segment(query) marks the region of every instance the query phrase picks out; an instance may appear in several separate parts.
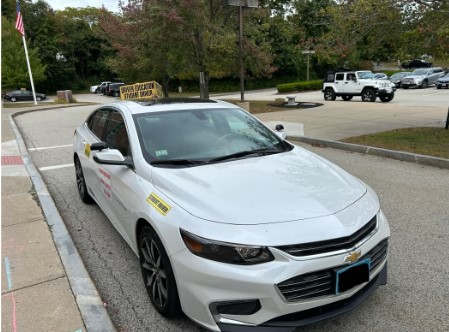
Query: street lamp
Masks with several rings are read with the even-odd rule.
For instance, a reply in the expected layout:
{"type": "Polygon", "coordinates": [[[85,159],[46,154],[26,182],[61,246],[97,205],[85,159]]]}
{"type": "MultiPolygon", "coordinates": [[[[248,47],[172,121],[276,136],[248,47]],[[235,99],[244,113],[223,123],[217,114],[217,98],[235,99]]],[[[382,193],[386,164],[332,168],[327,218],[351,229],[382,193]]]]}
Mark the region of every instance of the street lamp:
{"type": "Polygon", "coordinates": [[[240,80],[241,98],[241,102],[244,102],[244,76],[243,53],[243,47],[242,43],[243,35],[243,7],[258,8],[258,0],[228,0],[228,5],[235,6],[239,6],[239,51],[240,73],[240,80]]]}
{"type": "Polygon", "coordinates": [[[314,54],[316,52],[313,50],[309,50],[311,49],[302,51],[302,54],[307,54],[307,81],[309,81],[309,68],[310,58],[310,54],[314,54]]]}

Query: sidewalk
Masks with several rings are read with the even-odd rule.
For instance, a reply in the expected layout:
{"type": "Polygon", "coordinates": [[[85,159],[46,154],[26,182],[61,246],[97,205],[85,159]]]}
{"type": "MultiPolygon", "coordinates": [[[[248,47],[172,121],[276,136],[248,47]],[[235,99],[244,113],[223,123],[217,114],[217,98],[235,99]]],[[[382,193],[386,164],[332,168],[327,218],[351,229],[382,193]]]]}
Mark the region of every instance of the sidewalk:
{"type": "MultiPolygon", "coordinates": [[[[5,332],[12,331],[65,331],[70,332],[93,331],[113,331],[114,329],[98,294],[82,264],[77,252],[62,222],[58,222],[59,213],[51,213],[52,201],[44,185],[35,188],[34,183],[40,183],[40,175],[32,173],[34,168],[27,154],[18,147],[23,143],[21,137],[16,137],[9,116],[24,109],[17,108],[9,109],[2,108],[2,171],[1,175],[2,187],[2,265],[1,281],[2,297],[1,330],[5,332]]],[[[50,108],[45,103],[40,108],[50,108]]]]}

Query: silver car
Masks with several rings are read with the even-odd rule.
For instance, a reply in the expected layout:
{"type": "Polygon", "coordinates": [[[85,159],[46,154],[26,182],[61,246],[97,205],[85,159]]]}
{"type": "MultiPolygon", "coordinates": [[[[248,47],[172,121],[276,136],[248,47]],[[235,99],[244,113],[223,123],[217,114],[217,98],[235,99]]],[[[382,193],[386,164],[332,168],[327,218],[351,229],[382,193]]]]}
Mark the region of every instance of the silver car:
{"type": "Polygon", "coordinates": [[[403,78],[401,82],[402,88],[407,89],[410,87],[426,88],[431,85],[434,85],[439,78],[444,75],[444,71],[439,67],[432,68],[423,68],[414,70],[411,74],[403,78]]]}

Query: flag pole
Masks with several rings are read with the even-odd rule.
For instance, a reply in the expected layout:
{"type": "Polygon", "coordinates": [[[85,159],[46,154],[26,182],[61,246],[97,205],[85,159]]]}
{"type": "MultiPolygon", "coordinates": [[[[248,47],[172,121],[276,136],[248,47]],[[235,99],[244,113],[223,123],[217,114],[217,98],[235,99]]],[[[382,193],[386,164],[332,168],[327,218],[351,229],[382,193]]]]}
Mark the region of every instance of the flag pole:
{"type": "Polygon", "coordinates": [[[37,105],[36,95],[34,85],[31,68],[30,64],[29,59],[26,42],[25,35],[22,35],[23,42],[25,51],[26,59],[29,73],[31,84],[32,92],[35,106],[36,105],[37,105]]]}

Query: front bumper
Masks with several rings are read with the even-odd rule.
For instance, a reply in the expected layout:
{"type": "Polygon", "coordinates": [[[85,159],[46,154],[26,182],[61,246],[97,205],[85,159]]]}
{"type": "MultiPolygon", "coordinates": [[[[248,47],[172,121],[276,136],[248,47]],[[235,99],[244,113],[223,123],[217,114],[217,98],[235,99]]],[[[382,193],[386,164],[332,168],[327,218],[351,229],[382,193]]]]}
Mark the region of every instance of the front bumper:
{"type": "MultiPolygon", "coordinates": [[[[271,331],[275,328],[280,331],[291,331],[293,327],[299,326],[337,315],[343,312],[350,310],[361,302],[382,284],[386,284],[386,271],[387,257],[371,272],[369,281],[355,287],[338,295],[334,293],[323,296],[305,299],[295,302],[287,301],[282,294],[277,285],[297,276],[326,269],[343,267],[345,258],[354,248],[349,251],[334,253],[314,258],[306,257],[292,257],[277,249],[270,248],[276,260],[263,264],[246,266],[226,264],[205,259],[193,255],[186,249],[171,256],[172,266],[178,281],[177,285],[182,308],[185,314],[194,321],[213,331],[244,331],[248,330],[263,331],[271,331]],[[242,314],[232,314],[213,311],[219,305],[246,301],[258,305],[255,310],[242,314]]],[[[389,236],[389,229],[385,218],[381,212],[378,230],[365,242],[357,247],[363,257],[389,236]]]]}
{"type": "MultiPolygon", "coordinates": [[[[336,316],[349,311],[355,308],[371,295],[380,285],[385,285],[387,282],[387,265],[386,262],[380,273],[373,278],[367,285],[352,296],[346,299],[335,302],[330,304],[315,308],[296,313],[285,315],[251,328],[251,331],[258,332],[267,332],[271,331],[282,332],[291,332],[295,331],[297,327],[303,326],[336,316]]],[[[222,332],[244,332],[249,330],[245,327],[224,323],[219,323],[217,324],[222,332]]]]}

